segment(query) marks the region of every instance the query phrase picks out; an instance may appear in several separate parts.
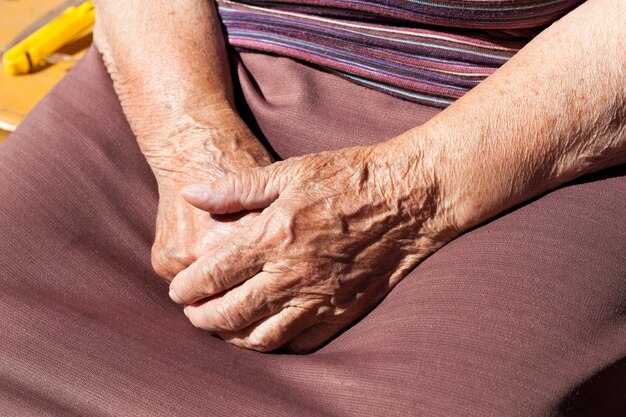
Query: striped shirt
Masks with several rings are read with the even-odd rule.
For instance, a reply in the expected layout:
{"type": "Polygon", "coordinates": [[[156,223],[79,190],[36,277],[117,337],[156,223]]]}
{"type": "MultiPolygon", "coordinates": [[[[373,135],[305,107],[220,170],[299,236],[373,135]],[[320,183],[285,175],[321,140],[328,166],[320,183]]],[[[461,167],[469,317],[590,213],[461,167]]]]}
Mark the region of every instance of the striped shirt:
{"type": "Polygon", "coordinates": [[[238,50],[266,52],[298,59],[318,66],[349,80],[411,101],[438,107],[446,107],[484,79],[502,65],[548,24],[554,21],[583,1],[579,0],[393,0],[382,1],[356,0],[245,1],[217,0],[218,12],[225,27],[228,43],[238,50]]]}

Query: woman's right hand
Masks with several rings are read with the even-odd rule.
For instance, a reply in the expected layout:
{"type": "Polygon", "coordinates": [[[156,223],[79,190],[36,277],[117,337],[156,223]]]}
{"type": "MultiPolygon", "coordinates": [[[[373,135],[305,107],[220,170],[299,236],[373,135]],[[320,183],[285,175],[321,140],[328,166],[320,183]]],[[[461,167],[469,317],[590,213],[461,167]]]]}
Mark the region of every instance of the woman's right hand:
{"type": "Polygon", "coordinates": [[[233,235],[252,215],[246,213],[239,219],[216,220],[185,202],[180,193],[181,188],[191,183],[200,183],[212,180],[227,172],[270,164],[271,158],[234,110],[233,88],[222,29],[213,1],[183,0],[152,0],[148,2],[129,2],[121,0],[94,0],[97,15],[93,38],[102,56],[125,114],[141,148],[156,177],[160,197],[157,220],[156,240],[152,252],[152,262],[158,274],[169,280],[209,246],[233,235]]]}
{"type": "Polygon", "coordinates": [[[271,157],[240,118],[234,113],[224,117],[217,117],[218,122],[212,126],[202,125],[185,131],[165,140],[149,142],[141,141],[140,146],[155,175],[159,191],[159,202],[156,226],[156,237],[152,249],[152,264],[157,274],[169,281],[178,273],[215,245],[233,237],[241,227],[251,220],[257,213],[251,212],[230,216],[224,216],[217,219],[187,203],[182,197],[181,189],[187,185],[217,179],[225,173],[253,167],[266,166],[272,162],[271,157]]]}

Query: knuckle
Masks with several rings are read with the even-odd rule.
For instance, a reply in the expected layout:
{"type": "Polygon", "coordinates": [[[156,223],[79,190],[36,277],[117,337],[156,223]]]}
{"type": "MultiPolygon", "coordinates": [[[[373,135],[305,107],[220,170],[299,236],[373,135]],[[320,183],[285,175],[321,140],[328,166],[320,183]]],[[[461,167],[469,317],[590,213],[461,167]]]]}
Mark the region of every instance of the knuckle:
{"type": "Polygon", "coordinates": [[[151,253],[151,263],[152,267],[156,274],[164,278],[168,279],[172,279],[175,274],[169,267],[168,263],[163,256],[160,250],[155,250],[153,249],[151,253]]]}
{"type": "Polygon", "coordinates": [[[151,261],[154,267],[155,266],[162,266],[163,263],[164,265],[164,252],[161,246],[153,245],[151,249],[151,261]]]}
{"type": "Polygon", "coordinates": [[[228,276],[226,271],[220,266],[220,262],[215,259],[210,262],[206,262],[203,266],[204,281],[209,291],[214,294],[219,293],[228,288],[229,288],[228,281],[228,276]]]}
{"type": "Polygon", "coordinates": [[[174,243],[176,244],[169,245],[164,248],[164,252],[167,257],[174,263],[187,266],[193,262],[193,258],[192,251],[185,244],[179,243],[174,243]]]}
{"type": "Polygon", "coordinates": [[[203,322],[200,318],[200,315],[195,311],[192,310],[187,312],[187,319],[188,317],[190,323],[195,327],[202,328],[203,322]]]}
{"type": "Polygon", "coordinates": [[[297,230],[297,224],[295,215],[291,208],[284,204],[280,204],[272,208],[270,220],[266,223],[264,228],[259,231],[260,236],[256,239],[264,250],[270,250],[278,245],[287,244],[293,242],[295,238],[297,230]]]}
{"type": "Polygon", "coordinates": [[[213,329],[218,330],[232,332],[239,330],[239,327],[235,316],[232,311],[229,304],[223,303],[216,309],[211,318],[211,322],[213,329]]]}
{"type": "Polygon", "coordinates": [[[254,306],[257,308],[261,307],[264,310],[269,309],[270,305],[269,301],[265,295],[263,290],[255,286],[249,286],[246,290],[239,293],[232,301],[232,303],[241,306],[254,306]]]}
{"type": "Polygon", "coordinates": [[[237,331],[253,323],[259,315],[268,305],[262,304],[259,312],[258,298],[254,290],[250,290],[234,295],[229,294],[219,300],[219,305],[214,308],[213,319],[214,327],[218,330],[233,332],[237,331]]]}
{"type": "Polygon", "coordinates": [[[228,319],[223,318],[221,315],[213,314],[202,309],[198,309],[193,311],[188,314],[188,318],[191,323],[194,327],[212,332],[227,331],[231,331],[227,328],[223,328],[222,326],[228,326],[228,319]]]}
{"type": "Polygon", "coordinates": [[[273,212],[273,216],[276,222],[284,224],[288,224],[293,216],[293,211],[291,207],[287,204],[280,204],[275,207],[273,212]]]}
{"type": "Polygon", "coordinates": [[[268,352],[275,349],[277,347],[276,342],[265,334],[258,334],[254,331],[248,338],[248,344],[250,348],[262,352],[268,352]]]}
{"type": "Polygon", "coordinates": [[[206,325],[202,315],[195,312],[188,314],[188,318],[191,323],[194,327],[202,329],[206,329],[206,325]]]}
{"type": "Polygon", "coordinates": [[[206,291],[210,293],[214,293],[218,292],[219,288],[219,278],[220,274],[214,262],[210,261],[207,261],[202,263],[199,267],[198,274],[200,279],[199,283],[203,288],[206,291]]]}
{"type": "Polygon", "coordinates": [[[151,263],[153,268],[158,275],[169,278],[172,278],[181,271],[190,265],[194,260],[192,253],[183,246],[179,245],[158,245],[154,244],[152,248],[151,253],[151,263]]]}

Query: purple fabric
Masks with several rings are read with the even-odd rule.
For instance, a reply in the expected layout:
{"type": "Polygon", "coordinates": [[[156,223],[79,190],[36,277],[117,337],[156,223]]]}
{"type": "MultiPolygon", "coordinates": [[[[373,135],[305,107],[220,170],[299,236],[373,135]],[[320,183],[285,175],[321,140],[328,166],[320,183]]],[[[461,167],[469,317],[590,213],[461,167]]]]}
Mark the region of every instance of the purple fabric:
{"type": "Polygon", "coordinates": [[[279,8],[285,10],[326,16],[355,17],[376,21],[389,20],[407,23],[416,23],[424,25],[464,28],[487,28],[506,29],[535,27],[551,23],[571,9],[586,0],[294,0],[225,0],[246,4],[279,8]]]}
{"type": "Polygon", "coordinates": [[[407,27],[395,22],[364,22],[360,20],[342,20],[334,18],[320,18],[314,15],[286,13],[279,7],[259,8],[233,2],[220,0],[217,4],[219,15],[225,29],[227,43],[240,51],[260,51],[297,59],[314,64],[356,83],[417,103],[444,108],[475,86],[502,65],[529,41],[529,37],[516,37],[500,34],[500,37],[480,31],[452,32],[449,28],[427,29],[420,27],[407,27]]]}
{"type": "Polygon", "coordinates": [[[218,13],[225,30],[227,43],[240,51],[259,51],[297,59],[316,65],[354,82],[413,102],[441,108],[446,107],[482,81],[508,60],[548,24],[552,23],[581,2],[581,0],[489,0],[485,1],[463,0],[398,0],[382,1],[354,0],[243,1],[217,0],[218,13]]]}
{"type": "MultiPolygon", "coordinates": [[[[621,167],[586,178],[541,197],[454,240],[410,273],[373,312],[319,351],[309,355],[263,354],[236,348],[193,328],[167,295],[167,286],[151,271],[150,258],[157,199],[156,185],[129,129],[97,51],[92,49],[0,148],[0,414],[11,416],[76,415],[97,416],[318,415],[531,416],[626,416],[626,168],[621,167]]],[[[235,69],[247,107],[246,118],[282,157],[385,140],[430,118],[437,110],[393,98],[285,58],[243,53],[235,69]]]]}

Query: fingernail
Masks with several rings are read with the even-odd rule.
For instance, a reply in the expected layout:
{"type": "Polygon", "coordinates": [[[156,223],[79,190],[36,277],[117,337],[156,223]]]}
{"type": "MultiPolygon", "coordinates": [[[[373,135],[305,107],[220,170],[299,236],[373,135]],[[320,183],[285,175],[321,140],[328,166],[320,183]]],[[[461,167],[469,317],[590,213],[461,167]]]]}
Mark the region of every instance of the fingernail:
{"type": "Polygon", "coordinates": [[[182,193],[185,194],[189,196],[197,196],[203,194],[208,191],[208,187],[206,185],[198,184],[193,184],[195,185],[190,185],[185,187],[182,189],[182,193]]]}
{"type": "Polygon", "coordinates": [[[177,295],[175,291],[174,290],[170,288],[169,293],[169,297],[175,302],[179,304],[181,304],[182,303],[180,299],[177,295]]]}
{"type": "Polygon", "coordinates": [[[187,307],[186,306],[183,310],[183,311],[185,315],[185,316],[189,317],[189,308],[187,307]]]}

